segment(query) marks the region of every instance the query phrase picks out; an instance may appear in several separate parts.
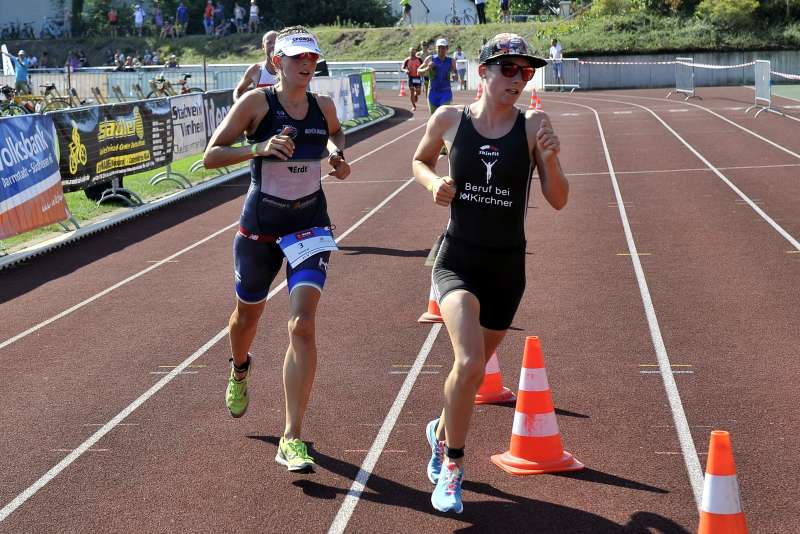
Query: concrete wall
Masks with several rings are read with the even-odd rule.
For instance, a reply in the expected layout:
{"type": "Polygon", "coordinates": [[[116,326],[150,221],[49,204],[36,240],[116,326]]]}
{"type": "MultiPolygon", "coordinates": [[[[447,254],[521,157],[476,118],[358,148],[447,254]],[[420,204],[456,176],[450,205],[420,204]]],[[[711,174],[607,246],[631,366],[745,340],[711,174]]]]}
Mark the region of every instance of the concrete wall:
{"type": "MultiPolygon", "coordinates": [[[[582,63],[578,66],[576,74],[579,78],[580,89],[652,88],[657,87],[675,87],[675,65],[644,64],[640,65],[603,65],[582,63]]],[[[749,51],[709,53],[682,53],[677,56],[693,58],[695,64],[723,65],[734,65],[751,62],[758,59],[771,61],[772,71],[794,74],[800,74],[800,51],[786,51],[753,52],[749,51]]],[[[695,86],[714,86],[754,84],[754,66],[740,68],[715,70],[695,67],[695,86]]],[[[597,56],[580,59],[594,63],[601,62],[629,62],[652,63],[675,60],[676,54],[663,55],[611,56],[597,56]]],[[[546,73],[546,84],[555,83],[549,66],[546,73]]],[[[565,83],[574,83],[569,75],[565,83]]],[[[775,78],[772,83],[780,83],[779,79],[775,78]]]]}

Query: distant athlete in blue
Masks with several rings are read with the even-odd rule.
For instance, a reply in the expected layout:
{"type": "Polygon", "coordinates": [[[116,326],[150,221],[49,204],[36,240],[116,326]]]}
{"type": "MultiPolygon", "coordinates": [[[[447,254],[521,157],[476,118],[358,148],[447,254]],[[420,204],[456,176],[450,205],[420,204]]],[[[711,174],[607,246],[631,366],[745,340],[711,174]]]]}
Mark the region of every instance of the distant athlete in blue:
{"type": "Polygon", "coordinates": [[[322,160],[332,167],[327,176],[343,180],[349,176],[350,168],[344,157],[345,137],[336,114],[335,104],[329,97],[307,92],[320,54],[316,37],[300,25],[282,30],[277,36],[272,60],[280,79],[276,86],[250,90],[242,95],[214,133],[203,157],[206,168],[217,168],[250,160],[251,184],[246,196],[234,245],[236,307],[229,320],[232,363],[225,400],[228,409],[235,419],[244,415],[249,403],[248,384],[251,368],[250,348],[256,333],[258,322],[265,308],[268,291],[286,256],[289,297],[289,345],[284,359],[285,424],[275,460],[290,471],[309,471],[315,464],[300,436],[303,419],[309,400],[317,363],[315,332],[316,310],[327,275],[330,252],[325,250],[305,258],[302,248],[307,236],[321,234],[320,240],[333,244],[326,200],[321,184],[322,160]],[[242,146],[233,146],[243,133],[248,142],[242,146]]]}
{"type": "Polygon", "coordinates": [[[430,88],[428,94],[429,109],[432,114],[438,107],[452,103],[453,95],[450,82],[452,78],[456,73],[456,64],[455,60],[447,55],[448,51],[448,43],[447,39],[441,38],[436,41],[437,53],[426,58],[418,69],[418,73],[424,76],[428,76],[430,80],[430,88]]]}
{"type": "Polygon", "coordinates": [[[534,110],[520,111],[515,106],[526,85],[533,77],[536,69],[547,65],[547,61],[534,55],[523,37],[503,32],[482,46],[478,73],[484,90],[480,100],[466,106],[446,105],[439,108],[428,121],[426,132],[415,153],[412,165],[415,180],[430,191],[433,203],[449,208],[450,215],[444,239],[438,252],[432,274],[433,288],[454,350],[454,363],[444,385],[444,407],[441,416],[429,422],[425,433],[432,452],[426,474],[435,487],[430,500],[438,511],[460,513],[463,509],[461,494],[464,452],[474,399],[483,378],[485,365],[510,327],[525,290],[525,222],[533,169],[537,168],[544,198],[557,210],[566,206],[569,188],[558,158],[560,143],[545,114],[534,110]],[[448,148],[449,162],[448,176],[439,176],[434,172],[442,143],[448,148]]]}

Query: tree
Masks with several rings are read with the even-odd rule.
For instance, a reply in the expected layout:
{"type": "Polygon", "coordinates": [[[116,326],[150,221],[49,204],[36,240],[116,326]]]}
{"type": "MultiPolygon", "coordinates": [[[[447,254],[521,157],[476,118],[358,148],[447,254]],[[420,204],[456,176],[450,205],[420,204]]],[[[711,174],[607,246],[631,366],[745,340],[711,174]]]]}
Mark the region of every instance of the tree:
{"type": "Polygon", "coordinates": [[[745,26],[752,20],[752,16],[759,6],[758,0],[702,0],[698,6],[695,12],[697,16],[710,22],[716,26],[727,29],[745,26]]]}

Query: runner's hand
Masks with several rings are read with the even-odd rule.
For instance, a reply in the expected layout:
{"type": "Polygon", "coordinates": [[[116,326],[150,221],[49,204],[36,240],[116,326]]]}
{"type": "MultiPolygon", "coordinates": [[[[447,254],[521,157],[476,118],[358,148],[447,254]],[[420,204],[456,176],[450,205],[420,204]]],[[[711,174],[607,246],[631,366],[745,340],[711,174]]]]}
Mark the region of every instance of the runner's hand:
{"type": "Polygon", "coordinates": [[[290,129],[285,126],[281,133],[270,138],[266,142],[260,143],[256,145],[255,153],[260,156],[274,156],[281,160],[288,160],[293,154],[295,148],[295,144],[289,135],[290,129]]]}
{"type": "Polygon", "coordinates": [[[328,160],[333,168],[333,170],[329,172],[326,178],[330,177],[334,177],[340,180],[346,179],[350,174],[351,170],[349,164],[343,159],[337,155],[332,154],[328,160]]]}
{"type": "Polygon", "coordinates": [[[455,196],[456,190],[453,179],[446,175],[445,177],[438,179],[432,184],[431,189],[435,203],[441,206],[448,206],[455,196]]]}
{"type": "Polygon", "coordinates": [[[557,156],[560,151],[560,142],[557,136],[554,132],[550,123],[549,118],[545,117],[541,122],[537,135],[537,146],[543,158],[548,159],[557,156]]]}

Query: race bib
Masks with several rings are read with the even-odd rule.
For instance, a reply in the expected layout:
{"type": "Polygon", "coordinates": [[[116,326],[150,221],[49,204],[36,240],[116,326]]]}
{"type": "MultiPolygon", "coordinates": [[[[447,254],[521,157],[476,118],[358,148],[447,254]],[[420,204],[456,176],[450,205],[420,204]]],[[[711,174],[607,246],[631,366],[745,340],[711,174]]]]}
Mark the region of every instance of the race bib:
{"type": "Polygon", "coordinates": [[[288,234],[279,238],[277,242],[292,268],[294,268],[308,258],[316,254],[327,251],[334,251],[339,250],[332,235],[330,228],[315,227],[313,228],[288,234]]]}

